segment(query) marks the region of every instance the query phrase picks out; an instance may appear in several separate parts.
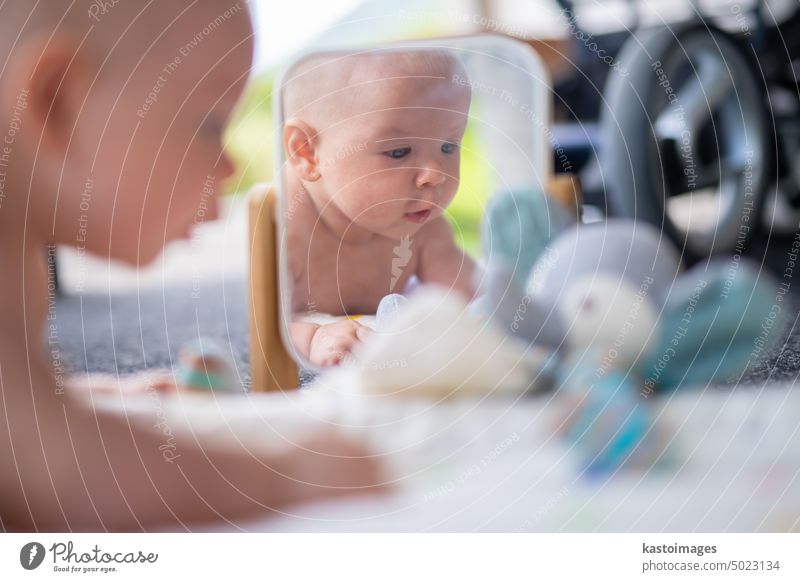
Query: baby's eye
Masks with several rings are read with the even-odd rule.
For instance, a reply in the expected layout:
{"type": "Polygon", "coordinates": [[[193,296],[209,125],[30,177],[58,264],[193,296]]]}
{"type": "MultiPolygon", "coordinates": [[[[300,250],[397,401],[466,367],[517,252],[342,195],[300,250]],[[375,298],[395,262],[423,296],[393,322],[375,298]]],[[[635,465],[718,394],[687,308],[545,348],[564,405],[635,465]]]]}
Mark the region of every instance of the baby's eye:
{"type": "Polygon", "coordinates": [[[201,122],[201,130],[206,134],[210,136],[222,136],[226,127],[226,121],[218,116],[212,115],[207,115],[201,122]]]}
{"type": "Polygon", "coordinates": [[[446,154],[449,154],[454,152],[457,148],[457,144],[448,142],[444,142],[441,147],[441,151],[446,154]]]}
{"type": "Polygon", "coordinates": [[[384,152],[384,154],[394,159],[399,159],[403,158],[409,154],[411,150],[411,147],[403,147],[394,149],[384,152]]]}

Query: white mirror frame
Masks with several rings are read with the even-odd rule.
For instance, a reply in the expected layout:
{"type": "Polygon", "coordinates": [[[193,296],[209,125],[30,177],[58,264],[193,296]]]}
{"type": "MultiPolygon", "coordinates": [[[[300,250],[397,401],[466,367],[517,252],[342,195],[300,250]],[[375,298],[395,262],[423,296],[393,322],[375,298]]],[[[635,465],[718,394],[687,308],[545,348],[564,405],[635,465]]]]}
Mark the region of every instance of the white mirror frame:
{"type": "Polygon", "coordinates": [[[552,155],[549,136],[552,123],[552,86],[549,74],[543,62],[534,49],[522,41],[498,34],[488,33],[476,35],[436,38],[406,42],[390,43],[350,49],[312,50],[304,52],[290,62],[280,73],[273,95],[273,115],[280,125],[274,133],[276,206],[276,219],[278,239],[279,333],[287,352],[302,368],[315,372],[323,370],[300,357],[290,338],[289,325],[292,316],[288,272],[288,255],[286,250],[285,189],[283,177],[283,168],[286,161],[283,149],[283,92],[285,79],[298,64],[309,57],[323,54],[342,55],[390,49],[450,49],[458,54],[471,53],[486,55],[507,55],[494,57],[507,63],[513,57],[522,74],[529,78],[532,101],[538,109],[530,115],[540,123],[532,122],[533,146],[535,151],[530,155],[534,174],[540,178],[541,187],[545,188],[553,174],[552,155]]]}

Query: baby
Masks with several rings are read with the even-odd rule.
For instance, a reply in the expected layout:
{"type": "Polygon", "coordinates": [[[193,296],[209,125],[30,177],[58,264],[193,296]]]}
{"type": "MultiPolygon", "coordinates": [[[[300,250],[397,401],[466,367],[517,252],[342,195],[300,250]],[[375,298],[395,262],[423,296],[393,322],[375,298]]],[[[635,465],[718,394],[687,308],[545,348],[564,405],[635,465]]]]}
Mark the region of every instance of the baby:
{"type": "Polygon", "coordinates": [[[252,31],[246,2],[235,0],[176,0],[169,2],[97,2],[93,0],[49,0],[45,3],[9,0],[0,3],[0,211],[0,473],[0,530],[135,531],[154,528],[182,530],[202,522],[234,520],[259,515],[309,498],[358,491],[377,480],[377,466],[363,449],[323,423],[310,423],[297,440],[265,438],[257,450],[212,435],[176,430],[173,444],[179,455],[165,456],[157,411],[133,419],[86,406],[60,385],[42,339],[53,330],[48,311],[53,299],[45,262],[47,244],[72,245],[104,257],[141,265],[152,261],[168,241],[186,237],[198,213],[205,182],[218,183],[234,170],[222,147],[223,131],[247,79],[252,57],[252,31]]]}
{"type": "MultiPolygon", "coordinates": [[[[466,127],[471,96],[469,89],[452,79],[465,77],[456,58],[442,50],[403,50],[310,58],[293,69],[283,91],[284,123],[283,143],[287,159],[284,174],[288,266],[292,282],[292,308],[294,313],[319,312],[334,315],[374,314],[381,299],[389,293],[402,293],[412,279],[448,287],[468,300],[475,294],[473,283],[475,264],[455,243],[453,233],[443,214],[455,196],[459,183],[461,141],[466,127]]],[[[298,320],[291,325],[292,340],[300,353],[315,365],[335,365],[348,356],[355,343],[368,335],[369,330],[352,319],[324,325],[298,320]]]]}

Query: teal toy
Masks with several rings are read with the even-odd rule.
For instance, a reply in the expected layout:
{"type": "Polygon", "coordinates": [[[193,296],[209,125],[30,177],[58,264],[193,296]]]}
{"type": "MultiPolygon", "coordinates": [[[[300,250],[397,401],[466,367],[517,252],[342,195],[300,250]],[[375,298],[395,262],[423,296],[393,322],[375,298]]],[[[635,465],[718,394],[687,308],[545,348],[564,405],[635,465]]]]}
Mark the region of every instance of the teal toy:
{"type": "Polygon", "coordinates": [[[608,470],[636,459],[638,450],[654,448],[645,442],[650,433],[653,401],[666,391],[734,379],[765,354],[784,328],[783,294],[773,278],[740,257],[713,258],[684,272],[678,252],[662,233],[647,224],[620,219],[555,228],[552,209],[543,210],[542,194],[536,192],[499,194],[500,200],[489,206],[484,244],[488,255],[485,288],[492,319],[510,334],[552,350],[557,364],[554,372],[557,399],[574,422],[562,434],[585,455],[587,466],[608,470]],[[524,217],[539,212],[548,226],[544,230],[533,220],[517,217],[518,212],[524,217]],[[509,229],[508,225],[524,222],[537,232],[509,229]]]}
{"type": "Polygon", "coordinates": [[[231,358],[221,347],[211,340],[204,338],[200,338],[189,343],[180,350],[178,358],[179,362],[175,372],[176,379],[182,387],[202,391],[217,391],[238,392],[242,391],[242,384],[238,379],[235,366],[231,358]]]}
{"type": "Polygon", "coordinates": [[[559,403],[564,421],[560,434],[581,453],[583,468],[589,475],[602,475],[632,462],[639,464],[654,462],[662,451],[660,435],[651,415],[651,407],[628,388],[623,371],[614,370],[599,378],[593,377],[593,368],[589,366],[581,370],[571,369],[574,376],[570,381],[562,382],[559,403]]]}

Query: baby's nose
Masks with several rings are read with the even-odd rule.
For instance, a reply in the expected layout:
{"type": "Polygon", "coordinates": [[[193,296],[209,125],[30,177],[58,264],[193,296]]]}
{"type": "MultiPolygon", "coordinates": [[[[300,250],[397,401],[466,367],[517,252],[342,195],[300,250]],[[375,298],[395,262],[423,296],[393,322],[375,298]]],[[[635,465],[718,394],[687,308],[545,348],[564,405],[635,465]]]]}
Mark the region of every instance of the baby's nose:
{"type": "Polygon", "coordinates": [[[445,174],[438,165],[434,163],[431,163],[419,168],[416,180],[416,185],[418,188],[433,187],[441,185],[447,178],[445,174]]]}
{"type": "Polygon", "coordinates": [[[233,161],[227,152],[222,151],[214,166],[214,175],[220,180],[228,178],[234,174],[236,170],[236,167],[233,161]]]}

